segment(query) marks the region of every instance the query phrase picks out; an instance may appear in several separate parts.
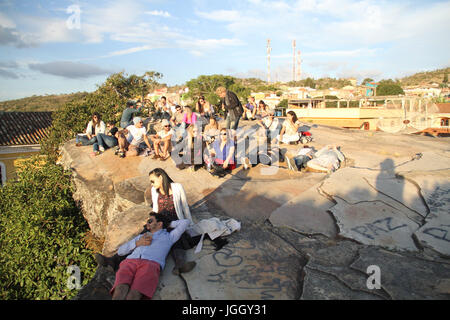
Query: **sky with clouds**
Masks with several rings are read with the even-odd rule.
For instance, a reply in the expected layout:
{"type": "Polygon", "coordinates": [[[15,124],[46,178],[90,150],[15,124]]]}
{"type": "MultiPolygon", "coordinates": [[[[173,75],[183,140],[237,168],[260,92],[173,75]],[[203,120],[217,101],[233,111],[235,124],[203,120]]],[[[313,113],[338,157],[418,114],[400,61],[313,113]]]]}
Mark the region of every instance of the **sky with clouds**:
{"type": "Polygon", "coordinates": [[[301,50],[302,66],[302,77],[354,77],[360,80],[369,76],[377,80],[400,77],[422,71],[448,67],[450,63],[450,1],[382,0],[194,0],[41,1],[0,0],[0,101],[34,95],[53,94],[95,90],[111,73],[123,71],[129,74],[142,74],[146,71],[157,71],[163,74],[162,81],[170,85],[182,84],[202,74],[225,74],[240,77],[256,77],[267,80],[267,60],[266,49],[267,39],[271,39],[271,80],[292,81],[292,40],[296,40],[297,50],[301,50]]]}

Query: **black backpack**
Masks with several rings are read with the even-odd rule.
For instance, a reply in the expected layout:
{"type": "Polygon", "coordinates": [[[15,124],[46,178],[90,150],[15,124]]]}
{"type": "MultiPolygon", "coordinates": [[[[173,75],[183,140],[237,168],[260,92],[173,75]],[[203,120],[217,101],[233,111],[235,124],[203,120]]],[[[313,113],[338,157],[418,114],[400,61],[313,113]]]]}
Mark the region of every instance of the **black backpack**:
{"type": "Polygon", "coordinates": [[[217,176],[221,178],[225,176],[228,172],[224,168],[220,166],[213,162],[211,170],[212,169],[210,173],[214,176],[217,176]]]}

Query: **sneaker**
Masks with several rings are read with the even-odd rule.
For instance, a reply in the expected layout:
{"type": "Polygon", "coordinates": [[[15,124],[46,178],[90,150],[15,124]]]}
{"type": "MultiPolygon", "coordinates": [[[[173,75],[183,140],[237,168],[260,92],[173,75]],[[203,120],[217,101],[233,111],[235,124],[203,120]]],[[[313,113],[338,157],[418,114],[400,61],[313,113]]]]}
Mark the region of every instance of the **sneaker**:
{"type": "Polygon", "coordinates": [[[287,163],[288,167],[288,169],[294,171],[298,171],[298,169],[294,159],[293,158],[289,156],[285,156],[285,159],[287,163]]]}
{"type": "Polygon", "coordinates": [[[272,161],[272,158],[267,154],[263,152],[261,152],[261,154],[260,152],[258,156],[259,158],[259,162],[265,165],[270,165],[272,161]]]}
{"type": "Polygon", "coordinates": [[[242,159],[241,157],[242,164],[243,162],[244,170],[248,170],[251,166],[250,162],[248,157],[243,157],[242,159]]]}
{"type": "Polygon", "coordinates": [[[103,146],[99,146],[99,151],[101,152],[105,152],[105,148],[103,146]]]}
{"type": "Polygon", "coordinates": [[[124,158],[125,156],[125,152],[123,152],[119,151],[118,155],[120,158],[124,158]]]}

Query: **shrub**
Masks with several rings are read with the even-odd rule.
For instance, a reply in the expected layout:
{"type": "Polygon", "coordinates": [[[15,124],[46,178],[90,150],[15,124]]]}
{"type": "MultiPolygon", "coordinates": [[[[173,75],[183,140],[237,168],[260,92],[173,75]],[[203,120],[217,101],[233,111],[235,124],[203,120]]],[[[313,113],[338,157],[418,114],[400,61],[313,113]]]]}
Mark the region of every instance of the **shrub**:
{"type": "Polygon", "coordinates": [[[18,168],[16,181],[9,181],[0,191],[0,299],[69,299],[76,294],[76,290],[70,290],[67,286],[68,276],[67,269],[71,264],[80,267],[82,284],[85,285],[92,277],[95,271],[95,265],[91,251],[86,248],[84,238],[88,226],[75,202],[72,197],[72,188],[70,174],[61,167],[51,163],[46,157],[35,157],[22,161],[22,166],[18,168]]]}

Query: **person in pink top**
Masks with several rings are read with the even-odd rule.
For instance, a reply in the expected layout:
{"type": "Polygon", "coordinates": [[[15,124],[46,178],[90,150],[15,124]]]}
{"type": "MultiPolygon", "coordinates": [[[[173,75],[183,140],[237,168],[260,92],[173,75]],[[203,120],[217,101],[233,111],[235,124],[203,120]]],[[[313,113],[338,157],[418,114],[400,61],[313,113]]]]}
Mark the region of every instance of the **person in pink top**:
{"type": "Polygon", "coordinates": [[[185,128],[189,127],[189,125],[192,125],[196,123],[197,121],[197,117],[195,113],[192,110],[190,106],[185,106],[184,108],[185,112],[183,116],[183,123],[185,124],[185,128]]]}

